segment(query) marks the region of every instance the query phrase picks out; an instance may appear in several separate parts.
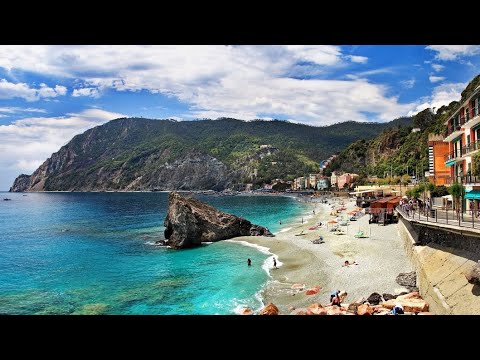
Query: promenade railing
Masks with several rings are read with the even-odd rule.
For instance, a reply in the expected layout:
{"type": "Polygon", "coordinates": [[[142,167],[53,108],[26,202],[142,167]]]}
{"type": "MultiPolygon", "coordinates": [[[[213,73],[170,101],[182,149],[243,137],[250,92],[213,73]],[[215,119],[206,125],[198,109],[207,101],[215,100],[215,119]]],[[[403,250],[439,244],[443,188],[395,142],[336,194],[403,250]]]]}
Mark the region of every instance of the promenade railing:
{"type": "Polygon", "coordinates": [[[417,209],[411,209],[407,211],[405,207],[399,205],[395,208],[399,214],[406,219],[411,220],[417,220],[432,223],[439,225],[443,224],[473,229],[480,229],[480,210],[469,210],[464,213],[459,212],[455,209],[446,209],[434,208],[427,211],[417,209]]]}

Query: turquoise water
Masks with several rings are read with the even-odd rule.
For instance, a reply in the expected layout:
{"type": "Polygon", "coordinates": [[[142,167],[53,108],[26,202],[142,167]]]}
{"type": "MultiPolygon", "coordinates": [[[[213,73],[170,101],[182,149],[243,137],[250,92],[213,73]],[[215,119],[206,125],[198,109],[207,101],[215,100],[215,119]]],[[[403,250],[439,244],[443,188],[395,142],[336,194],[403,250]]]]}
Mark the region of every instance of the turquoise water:
{"type": "MultiPolygon", "coordinates": [[[[0,198],[9,197],[12,201],[0,201],[0,314],[232,314],[237,306],[257,308],[262,305],[257,294],[269,278],[262,266],[268,255],[253,248],[229,242],[219,242],[193,249],[177,251],[151,245],[163,235],[163,222],[166,213],[168,193],[30,193],[25,196],[20,193],[1,193],[0,198]],[[253,267],[246,266],[246,259],[251,257],[253,267]]],[[[268,227],[273,231],[279,231],[278,219],[298,218],[305,209],[305,205],[287,197],[230,196],[226,197],[198,196],[200,200],[207,202],[220,209],[246,218],[254,223],[268,227]]]]}

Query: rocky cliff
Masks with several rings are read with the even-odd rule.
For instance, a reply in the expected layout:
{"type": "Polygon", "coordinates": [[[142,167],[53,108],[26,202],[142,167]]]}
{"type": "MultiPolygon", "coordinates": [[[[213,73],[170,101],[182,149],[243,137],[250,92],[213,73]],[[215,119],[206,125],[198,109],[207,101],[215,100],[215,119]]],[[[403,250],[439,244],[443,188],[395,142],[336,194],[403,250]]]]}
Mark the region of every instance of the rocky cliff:
{"type": "Polygon", "coordinates": [[[177,249],[197,246],[204,242],[210,242],[228,239],[239,236],[273,236],[267,228],[252,224],[248,220],[229,214],[219,211],[214,208],[195,199],[183,197],[175,192],[169,194],[169,206],[167,215],[164,224],[165,228],[165,237],[167,240],[167,245],[177,249]]]}
{"type": "Polygon", "coordinates": [[[254,173],[256,183],[269,182],[273,179],[300,176],[305,173],[318,171],[318,161],[341,149],[355,138],[370,138],[399,121],[386,124],[345,123],[324,127],[315,127],[281,121],[245,121],[228,119],[189,121],[155,120],[132,118],[115,119],[78,135],[49,158],[31,176],[22,174],[15,181],[10,191],[52,191],[159,190],[221,190],[235,187],[236,183],[252,182],[254,173]]]}

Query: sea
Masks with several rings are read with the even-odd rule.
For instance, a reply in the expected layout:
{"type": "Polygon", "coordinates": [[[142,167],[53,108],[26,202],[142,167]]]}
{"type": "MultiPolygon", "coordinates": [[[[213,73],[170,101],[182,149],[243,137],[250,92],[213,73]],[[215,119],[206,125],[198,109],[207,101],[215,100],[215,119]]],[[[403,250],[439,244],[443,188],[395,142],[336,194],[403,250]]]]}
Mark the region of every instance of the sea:
{"type": "MultiPolygon", "coordinates": [[[[256,310],[262,307],[261,292],[270,278],[269,269],[273,255],[266,248],[228,241],[222,241],[187,250],[175,250],[155,245],[155,241],[163,238],[163,226],[168,204],[168,193],[161,192],[127,193],[4,193],[0,194],[0,314],[157,314],[173,315],[234,314],[246,307],[256,310]],[[252,266],[247,266],[247,258],[252,259],[252,266]],[[7,197],[12,201],[2,201],[7,197]]],[[[284,231],[311,210],[311,206],[289,197],[281,196],[228,196],[194,195],[199,199],[219,209],[245,218],[256,224],[268,227],[273,232],[284,231]]]]}

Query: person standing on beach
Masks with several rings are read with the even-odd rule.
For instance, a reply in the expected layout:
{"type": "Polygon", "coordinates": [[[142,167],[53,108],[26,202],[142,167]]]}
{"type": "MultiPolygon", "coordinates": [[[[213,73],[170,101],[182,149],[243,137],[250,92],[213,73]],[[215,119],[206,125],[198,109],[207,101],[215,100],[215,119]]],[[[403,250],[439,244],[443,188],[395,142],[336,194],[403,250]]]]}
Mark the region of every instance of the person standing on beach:
{"type": "Polygon", "coordinates": [[[277,263],[275,257],[273,259],[273,268],[276,269],[277,269],[277,263]]]}
{"type": "Polygon", "coordinates": [[[249,257],[247,261],[248,266],[251,266],[251,260],[249,257]]]}
{"type": "Polygon", "coordinates": [[[302,225],[304,221],[303,218],[302,216],[302,218],[302,225]]]}

